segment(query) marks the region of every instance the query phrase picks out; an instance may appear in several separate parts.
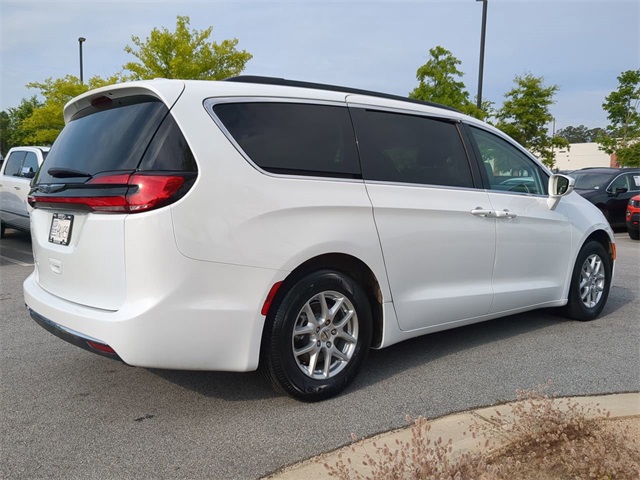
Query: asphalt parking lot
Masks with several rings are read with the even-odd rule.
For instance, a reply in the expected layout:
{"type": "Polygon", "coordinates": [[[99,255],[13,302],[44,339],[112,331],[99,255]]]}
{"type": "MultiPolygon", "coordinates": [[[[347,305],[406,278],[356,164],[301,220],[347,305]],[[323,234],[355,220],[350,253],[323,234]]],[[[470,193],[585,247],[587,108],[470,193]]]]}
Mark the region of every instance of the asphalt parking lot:
{"type": "Polygon", "coordinates": [[[432,417],[513,399],[517,388],[532,388],[551,380],[561,396],[640,391],[640,242],[632,241],[626,233],[617,233],[618,263],[609,301],[600,319],[586,323],[567,321],[546,310],[531,312],[415,339],[374,353],[356,381],[342,396],[317,404],[304,404],[272,392],[257,373],[184,372],[133,368],[93,354],[61,341],[34,323],[25,312],[21,285],[32,269],[29,236],[10,231],[0,245],[0,379],[1,477],[14,479],[55,478],[143,479],[176,478],[256,479],[287,465],[348,443],[352,432],[364,437],[404,425],[405,415],[432,417]]]}

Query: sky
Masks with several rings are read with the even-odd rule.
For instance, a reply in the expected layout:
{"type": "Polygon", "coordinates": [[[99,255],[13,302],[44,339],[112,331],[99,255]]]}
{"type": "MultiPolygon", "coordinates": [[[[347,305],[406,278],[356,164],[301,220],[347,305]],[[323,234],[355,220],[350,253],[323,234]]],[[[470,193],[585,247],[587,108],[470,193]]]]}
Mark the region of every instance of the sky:
{"type": "MultiPolygon", "coordinates": [[[[21,100],[38,93],[25,84],[68,75],[79,76],[79,37],[87,38],[83,45],[84,78],[113,75],[135,57],[123,51],[133,35],[145,39],[155,26],[174,30],[177,15],[190,16],[192,29],[202,30],[213,25],[212,41],[238,38],[238,47],[254,55],[243,73],[341,85],[406,96],[417,85],[416,70],[429,59],[429,49],[439,45],[449,50],[462,62],[463,80],[472,99],[477,94],[483,2],[477,0],[365,1],[234,1],[160,0],[60,1],[0,0],[1,34],[1,87],[0,110],[18,106],[21,100]]],[[[551,112],[556,119],[555,128],[584,125],[590,128],[607,126],[606,114],[602,108],[605,96],[618,87],[618,77],[623,71],[640,68],[640,0],[488,0],[483,88],[483,98],[501,106],[505,95],[514,85],[514,76],[528,73],[544,77],[544,84],[559,86],[551,112]]]]}

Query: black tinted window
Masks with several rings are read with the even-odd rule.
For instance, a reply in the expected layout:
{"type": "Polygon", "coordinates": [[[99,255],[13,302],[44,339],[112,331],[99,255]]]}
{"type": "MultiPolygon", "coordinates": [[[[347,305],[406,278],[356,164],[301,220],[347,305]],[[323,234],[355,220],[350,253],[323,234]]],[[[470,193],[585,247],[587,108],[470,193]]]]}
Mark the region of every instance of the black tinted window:
{"type": "Polygon", "coordinates": [[[171,115],[167,115],[161,125],[148,148],[138,169],[143,171],[154,170],[189,171],[193,172],[197,171],[197,166],[191,150],[186,141],[180,129],[171,115]]]}
{"type": "Polygon", "coordinates": [[[343,107],[289,103],[244,103],[230,104],[217,104],[213,110],[232,136],[253,162],[265,170],[276,173],[345,177],[350,178],[360,178],[360,170],[353,132],[348,110],[343,107]]]}
{"type": "Polygon", "coordinates": [[[415,183],[461,187],[473,187],[473,181],[469,162],[459,132],[453,123],[417,116],[358,109],[352,109],[353,118],[360,151],[364,178],[370,180],[415,183]]]}
{"type": "Polygon", "coordinates": [[[19,175],[20,169],[24,159],[26,152],[22,151],[15,151],[11,153],[6,161],[7,163],[5,168],[4,175],[11,176],[15,176],[19,175]]]}
{"type": "Polygon", "coordinates": [[[138,96],[106,102],[82,111],[68,123],[58,137],[47,157],[37,179],[38,184],[61,181],[50,176],[47,171],[52,168],[60,168],[76,170],[94,175],[100,172],[122,170],[136,170],[148,145],[168,111],[167,107],[161,102],[151,97],[142,97],[138,96]]]}

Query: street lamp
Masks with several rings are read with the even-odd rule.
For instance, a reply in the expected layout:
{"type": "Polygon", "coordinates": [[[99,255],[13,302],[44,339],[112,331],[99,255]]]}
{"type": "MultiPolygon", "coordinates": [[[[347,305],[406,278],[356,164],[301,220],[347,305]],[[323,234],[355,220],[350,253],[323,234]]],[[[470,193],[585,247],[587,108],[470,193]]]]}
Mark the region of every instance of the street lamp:
{"type": "Polygon", "coordinates": [[[83,37],[79,37],[78,39],[79,45],[79,55],[80,75],[80,79],[81,85],[83,82],[83,60],[82,45],[86,40],[87,39],[83,37]]]}
{"type": "Polygon", "coordinates": [[[483,4],[482,22],[481,39],[480,53],[479,70],[478,85],[477,102],[477,107],[481,110],[482,98],[483,70],[484,64],[485,37],[486,33],[486,26],[487,10],[488,0],[475,0],[477,1],[481,1],[483,4]]]}

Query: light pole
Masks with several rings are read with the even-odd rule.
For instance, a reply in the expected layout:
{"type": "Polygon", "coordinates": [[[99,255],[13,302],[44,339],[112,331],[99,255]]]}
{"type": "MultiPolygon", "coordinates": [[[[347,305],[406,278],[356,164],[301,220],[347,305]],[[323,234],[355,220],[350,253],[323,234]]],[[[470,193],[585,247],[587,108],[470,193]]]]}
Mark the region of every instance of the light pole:
{"type": "Polygon", "coordinates": [[[87,39],[83,37],[79,37],[78,39],[79,45],[79,56],[80,76],[80,83],[83,84],[83,58],[82,45],[86,40],[87,39]]]}
{"type": "Polygon", "coordinates": [[[487,10],[488,0],[475,0],[477,1],[481,1],[483,4],[482,22],[481,39],[480,53],[479,70],[478,85],[477,102],[477,107],[481,110],[482,100],[483,71],[484,63],[485,40],[486,32],[486,26],[487,10]]]}

